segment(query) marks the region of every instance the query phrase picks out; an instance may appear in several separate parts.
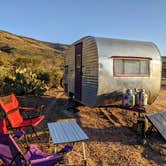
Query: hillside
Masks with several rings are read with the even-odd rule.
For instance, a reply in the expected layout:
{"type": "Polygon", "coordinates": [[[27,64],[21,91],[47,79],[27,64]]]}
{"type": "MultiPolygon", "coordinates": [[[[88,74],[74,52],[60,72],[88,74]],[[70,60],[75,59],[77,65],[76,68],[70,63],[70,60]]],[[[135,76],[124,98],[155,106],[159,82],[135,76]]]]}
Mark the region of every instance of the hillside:
{"type": "Polygon", "coordinates": [[[61,51],[66,51],[64,50],[68,49],[69,45],[60,43],[54,43],[42,41],[39,41],[46,45],[54,49],[61,51]]]}
{"type": "Polygon", "coordinates": [[[68,45],[56,43],[45,42],[30,38],[16,35],[5,31],[0,30],[0,84],[1,88],[0,93],[2,95],[8,92],[14,92],[18,95],[25,94],[25,93],[32,94],[36,93],[38,91],[41,95],[48,89],[53,87],[57,87],[56,88],[60,86],[60,81],[62,77],[63,73],[64,57],[64,52],[68,47],[68,45]]]}
{"type": "MultiPolygon", "coordinates": [[[[43,69],[52,70],[56,69],[62,71],[63,67],[64,59],[64,52],[69,46],[65,44],[47,42],[43,41],[36,40],[31,38],[20,36],[4,31],[0,30],[0,69],[2,70],[7,68],[11,68],[14,66],[21,66],[26,67],[26,62],[30,63],[27,65],[31,67],[35,65],[39,67],[37,68],[43,69]]],[[[162,57],[162,77],[166,77],[166,57],[162,57]]]]}
{"type": "Polygon", "coordinates": [[[56,51],[54,52],[60,53],[60,50],[56,49],[56,43],[53,43],[41,41],[31,38],[17,35],[13,34],[12,33],[1,30],[0,31],[0,45],[1,47],[5,45],[9,45],[10,46],[15,47],[15,49],[21,50],[25,50],[31,47],[30,52],[34,49],[37,49],[35,50],[40,51],[36,53],[38,54],[41,55],[44,53],[40,52],[42,50],[56,51]],[[51,49],[54,48],[53,50],[51,49]],[[20,44],[22,45],[19,45],[20,44]]]}
{"type": "Polygon", "coordinates": [[[52,68],[56,67],[57,68],[62,68],[63,64],[64,55],[63,51],[56,49],[56,44],[54,44],[54,48],[50,43],[50,45],[40,41],[30,38],[20,36],[7,32],[0,30],[0,61],[6,66],[10,65],[11,66],[12,66],[14,61],[16,61],[19,57],[19,59],[25,57],[23,58],[28,58],[37,59],[42,67],[52,68]]]}

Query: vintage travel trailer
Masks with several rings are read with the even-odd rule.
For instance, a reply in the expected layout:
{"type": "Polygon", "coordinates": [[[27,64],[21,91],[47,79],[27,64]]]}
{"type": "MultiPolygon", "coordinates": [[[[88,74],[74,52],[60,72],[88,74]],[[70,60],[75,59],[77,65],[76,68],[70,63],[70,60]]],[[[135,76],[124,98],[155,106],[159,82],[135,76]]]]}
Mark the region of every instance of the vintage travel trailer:
{"type": "Polygon", "coordinates": [[[83,104],[91,107],[102,106],[110,105],[115,102],[122,99],[122,94],[128,89],[145,89],[148,96],[148,103],[150,104],[154,102],[158,95],[160,89],[161,69],[161,60],[160,53],[156,45],[151,42],[147,42],[127,40],[87,36],[73,43],[67,51],[66,53],[64,71],[64,89],[66,94],[71,97],[75,100],[83,104]]]}

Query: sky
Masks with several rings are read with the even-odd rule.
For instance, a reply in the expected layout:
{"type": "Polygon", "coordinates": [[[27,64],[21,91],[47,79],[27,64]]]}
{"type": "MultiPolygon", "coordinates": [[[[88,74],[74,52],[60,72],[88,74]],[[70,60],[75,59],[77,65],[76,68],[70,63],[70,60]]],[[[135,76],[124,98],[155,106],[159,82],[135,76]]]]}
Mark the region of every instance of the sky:
{"type": "Polygon", "coordinates": [[[41,40],[57,43],[71,44],[82,37],[90,35],[92,36],[114,38],[148,41],[152,41],[158,46],[162,56],[166,56],[166,0],[0,0],[0,29],[19,35],[30,37],[41,40]]]}

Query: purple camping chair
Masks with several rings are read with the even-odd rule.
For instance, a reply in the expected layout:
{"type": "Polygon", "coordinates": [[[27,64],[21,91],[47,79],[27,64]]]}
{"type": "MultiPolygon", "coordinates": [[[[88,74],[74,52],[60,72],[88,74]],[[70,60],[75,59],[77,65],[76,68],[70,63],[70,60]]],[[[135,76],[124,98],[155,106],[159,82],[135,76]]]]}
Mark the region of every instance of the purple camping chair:
{"type": "MultiPolygon", "coordinates": [[[[11,135],[7,134],[0,133],[0,159],[8,166],[29,166],[27,165],[36,166],[50,166],[54,165],[59,162],[62,158],[62,155],[64,154],[53,154],[51,155],[43,152],[34,145],[31,145],[29,149],[26,153],[25,156],[21,151],[21,150],[14,140],[11,135]]],[[[74,148],[71,146],[65,146],[61,151],[62,153],[66,153],[72,150],[74,148]]]]}

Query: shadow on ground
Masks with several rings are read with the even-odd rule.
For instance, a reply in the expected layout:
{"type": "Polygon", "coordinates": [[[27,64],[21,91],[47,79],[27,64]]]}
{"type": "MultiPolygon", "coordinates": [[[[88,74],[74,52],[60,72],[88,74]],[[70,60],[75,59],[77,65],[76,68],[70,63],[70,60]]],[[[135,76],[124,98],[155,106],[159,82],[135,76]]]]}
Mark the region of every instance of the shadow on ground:
{"type": "MultiPolygon", "coordinates": [[[[24,97],[19,97],[20,105],[27,106],[33,106],[33,107],[38,105],[43,104],[47,107],[44,111],[45,119],[37,130],[40,134],[41,139],[40,142],[43,143],[48,143],[48,140],[49,134],[47,126],[47,122],[53,122],[58,121],[62,119],[71,119],[75,118],[79,124],[81,126],[82,126],[80,118],[81,118],[78,113],[69,109],[67,112],[67,109],[70,105],[67,98],[44,96],[42,97],[26,96],[24,97]]],[[[86,132],[89,137],[89,142],[111,142],[109,143],[118,142],[124,145],[130,145],[134,147],[139,146],[138,144],[138,140],[139,138],[135,131],[130,127],[124,126],[115,126],[111,125],[110,127],[98,128],[87,127],[83,127],[84,131],[86,132]]],[[[148,146],[147,144],[143,149],[142,156],[147,159],[150,160],[154,161],[157,165],[162,165],[165,161],[166,156],[165,151],[166,150],[164,145],[165,143],[163,139],[157,134],[153,135],[152,135],[147,138],[148,142],[148,146]],[[163,151],[160,149],[164,149],[163,151]]]]}

